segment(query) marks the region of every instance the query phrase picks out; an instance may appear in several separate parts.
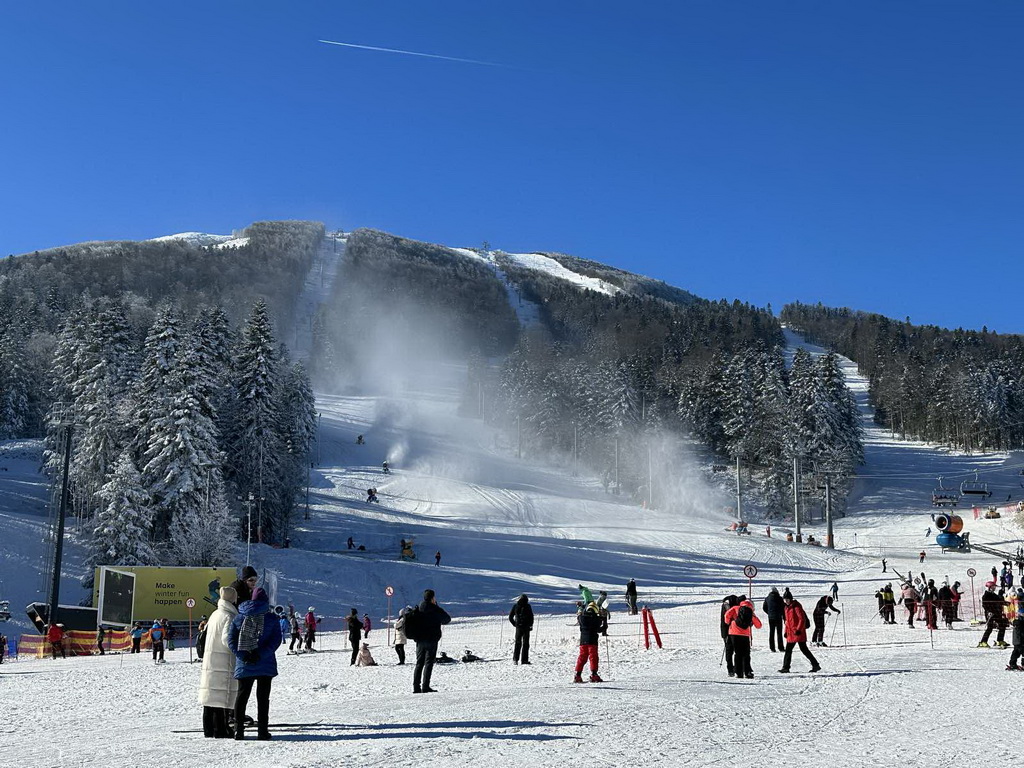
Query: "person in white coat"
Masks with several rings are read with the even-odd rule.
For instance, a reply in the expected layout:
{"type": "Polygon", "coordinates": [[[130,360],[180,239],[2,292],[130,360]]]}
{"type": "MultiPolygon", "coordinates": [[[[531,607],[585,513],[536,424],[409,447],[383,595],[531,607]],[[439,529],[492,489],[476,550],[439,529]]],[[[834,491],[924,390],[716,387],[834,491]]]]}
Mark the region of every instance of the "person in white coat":
{"type": "Polygon", "coordinates": [[[405,665],[405,646],[407,642],[405,631],[406,614],[412,610],[411,606],[407,606],[399,611],[399,615],[394,627],[395,633],[394,647],[399,660],[398,665],[405,665]]]}
{"type": "Polygon", "coordinates": [[[203,736],[217,738],[229,738],[234,736],[228,726],[228,711],[234,708],[239,683],[234,677],[236,657],[228,646],[228,633],[233,621],[238,614],[235,602],[237,595],[234,587],[222,587],[219,592],[218,606],[207,622],[206,646],[204,651],[198,697],[199,704],[203,706],[203,736]]]}

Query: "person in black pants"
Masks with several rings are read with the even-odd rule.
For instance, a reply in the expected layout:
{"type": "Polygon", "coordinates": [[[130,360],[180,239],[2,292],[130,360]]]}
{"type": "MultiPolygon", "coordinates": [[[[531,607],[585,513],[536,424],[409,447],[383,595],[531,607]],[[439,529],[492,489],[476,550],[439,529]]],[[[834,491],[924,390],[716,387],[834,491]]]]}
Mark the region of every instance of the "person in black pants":
{"type": "Polygon", "coordinates": [[[438,644],[442,635],[441,627],[450,623],[451,618],[447,612],[437,604],[435,592],[428,588],[424,593],[424,598],[417,612],[407,615],[406,634],[416,642],[416,664],[414,670],[414,693],[430,693],[435,691],[430,685],[438,644]],[[416,616],[412,633],[410,633],[409,616],[416,616]]]}
{"type": "Polygon", "coordinates": [[[724,615],[723,622],[728,628],[728,633],[732,642],[735,674],[736,678],[754,678],[751,663],[751,635],[753,628],[761,628],[762,624],[754,612],[753,604],[743,596],[740,596],[738,605],[731,608],[724,615]]]}
{"type": "Polygon", "coordinates": [[[783,600],[777,588],[773,587],[763,602],[762,608],[768,620],[769,626],[769,644],[771,652],[782,651],[785,646],[783,640],[782,629],[784,621],[784,614],[785,606],[783,600]]]}
{"type": "Polygon", "coordinates": [[[352,608],[350,614],[346,619],[346,625],[348,630],[350,643],[352,648],[352,652],[350,665],[355,665],[358,656],[363,626],[358,617],[358,612],[356,608],[352,608]]]}
{"type": "Polygon", "coordinates": [[[509,621],[516,627],[513,659],[515,664],[529,665],[530,634],[534,623],[534,614],[526,594],[522,594],[509,613],[509,621]]]}
{"type": "Polygon", "coordinates": [[[813,613],[814,630],[812,636],[812,641],[815,645],[824,646],[825,617],[828,610],[838,614],[842,612],[834,607],[832,597],[828,596],[823,596],[818,601],[815,606],[813,613]]]}
{"type": "Polygon", "coordinates": [[[636,584],[634,579],[630,579],[626,586],[625,592],[625,596],[630,615],[637,615],[638,611],[637,603],[638,601],[638,596],[636,584]]]}
{"type": "Polygon", "coordinates": [[[241,604],[238,615],[234,618],[229,629],[228,646],[236,658],[234,676],[238,681],[238,691],[234,706],[234,739],[243,740],[246,721],[245,712],[254,684],[256,688],[257,710],[257,739],[270,741],[269,722],[269,710],[272,679],[277,675],[276,649],[281,645],[281,624],[270,609],[268,596],[263,588],[257,588],[252,595],[252,599],[241,604]]]}
{"type": "Polygon", "coordinates": [[[799,601],[795,600],[787,588],[782,596],[784,607],[786,644],[783,665],[779,672],[784,673],[790,672],[790,666],[794,647],[799,646],[801,652],[811,663],[811,672],[820,671],[820,667],[816,659],[807,647],[807,633],[808,619],[805,611],[799,601]]]}
{"type": "Polygon", "coordinates": [[[731,677],[735,676],[734,655],[733,645],[728,630],[728,626],[724,621],[724,617],[727,611],[740,603],[736,595],[730,595],[723,599],[719,624],[724,645],[724,660],[726,664],[728,675],[731,677]]]}

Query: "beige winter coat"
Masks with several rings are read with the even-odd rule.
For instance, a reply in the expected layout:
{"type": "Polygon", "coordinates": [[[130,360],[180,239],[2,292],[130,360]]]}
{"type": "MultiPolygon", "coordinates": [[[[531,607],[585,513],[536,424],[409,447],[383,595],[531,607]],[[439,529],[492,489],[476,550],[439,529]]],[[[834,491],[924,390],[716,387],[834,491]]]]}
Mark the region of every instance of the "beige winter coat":
{"type": "Polygon", "coordinates": [[[403,608],[402,616],[401,614],[395,623],[394,628],[395,634],[394,645],[405,645],[407,642],[407,638],[404,631],[405,625],[405,613],[403,608]]]}
{"type": "Polygon", "coordinates": [[[202,666],[198,695],[199,704],[206,707],[229,708],[234,707],[238,684],[234,677],[235,657],[228,646],[228,636],[231,625],[238,612],[234,604],[221,598],[216,611],[210,616],[207,627],[207,636],[202,666]]]}

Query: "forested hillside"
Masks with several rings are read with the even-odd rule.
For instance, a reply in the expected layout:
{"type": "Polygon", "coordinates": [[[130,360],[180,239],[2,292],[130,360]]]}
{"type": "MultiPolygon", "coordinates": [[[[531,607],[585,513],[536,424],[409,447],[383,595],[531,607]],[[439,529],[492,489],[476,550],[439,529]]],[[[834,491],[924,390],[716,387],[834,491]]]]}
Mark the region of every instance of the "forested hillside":
{"type": "Polygon", "coordinates": [[[84,244],[0,260],[0,439],[46,436],[50,477],[58,478],[70,435],[70,510],[90,532],[91,562],[205,564],[229,561],[232,544],[246,529],[241,511],[253,510],[253,539],[280,542],[286,535],[313,434],[313,395],[305,370],[292,364],[274,329],[274,316],[289,318],[324,232],[322,224],[307,222],[260,222],[246,229],[233,248],[205,246],[188,239],[84,244]]]}
{"type": "Polygon", "coordinates": [[[870,381],[870,396],[879,422],[898,434],[966,450],[1017,449],[1024,448],[1024,336],[1002,335],[986,330],[943,329],[936,326],[917,326],[878,315],[847,309],[795,303],[783,308],[782,320],[819,344],[825,345],[854,360],[870,381]]]}

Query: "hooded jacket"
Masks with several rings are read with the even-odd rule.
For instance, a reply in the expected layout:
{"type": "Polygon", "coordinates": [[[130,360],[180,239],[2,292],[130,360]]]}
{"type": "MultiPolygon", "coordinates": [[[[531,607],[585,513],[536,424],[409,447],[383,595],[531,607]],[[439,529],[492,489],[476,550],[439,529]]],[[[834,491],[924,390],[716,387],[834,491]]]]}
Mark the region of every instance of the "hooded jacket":
{"type": "Polygon", "coordinates": [[[419,607],[418,631],[416,641],[422,643],[430,643],[440,641],[442,634],[441,627],[450,623],[451,618],[444,609],[432,602],[422,601],[419,607]]]}
{"type": "Polygon", "coordinates": [[[522,595],[513,606],[509,614],[509,620],[516,628],[518,632],[528,632],[532,630],[534,622],[534,616],[532,608],[526,595],[522,595]]]}
{"type": "Polygon", "coordinates": [[[751,633],[753,628],[761,628],[762,624],[754,611],[753,603],[749,600],[745,600],[739,604],[729,609],[725,614],[722,621],[728,626],[728,634],[731,636],[741,636],[751,638],[751,633]],[[740,608],[745,606],[749,607],[752,613],[752,622],[751,626],[745,629],[736,625],[736,621],[740,608]]]}
{"type": "Polygon", "coordinates": [[[232,621],[228,638],[228,645],[236,659],[234,673],[236,679],[251,677],[273,677],[277,675],[276,651],[281,642],[281,628],[276,616],[270,610],[269,599],[262,599],[245,601],[239,606],[238,614],[232,621]],[[264,615],[263,627],[259,636],[255,653],[256,658],[249,663],[244,660],[251,655],[238,650],[238,646],[241,629],[245,619],[259,616],[264,615]]]}
{"type": "Polygon", "coordinates": [[[728,624],[725,620],[725,616],[728,610],[739,604],[738,598],[734,595],[730,595],[723,599],[721,606],[720,620],[719,625],[723,641],[728,637],[728,624]]]}
{"type": "Polygon", "coordinates": [[[785,624],[784,633],[784,637],[787,643],[807,643],[807,637],[808,617],[801,603],[795,599],[792,599],[789,604],[785,606],[784,611],[785,624]]]}
{"type": "Polygon", "coordinates": [[[235,618],[238,614],[238,610],[230,600],[219,599],[216,611],[211,615],[206,627],[206,638],[198,694],[199,705],[227,709],[234,707],[238,684],[234,677],[235,657],[228,645],[228,633],[235,618]]]}
{"type": "Polygon", "coordinates": [[[762,605],[762,609],[770,620],[778,620],[784,618],[785,605],[783,600],[777,589],[773,589],[765,598],[762,605]]]}

